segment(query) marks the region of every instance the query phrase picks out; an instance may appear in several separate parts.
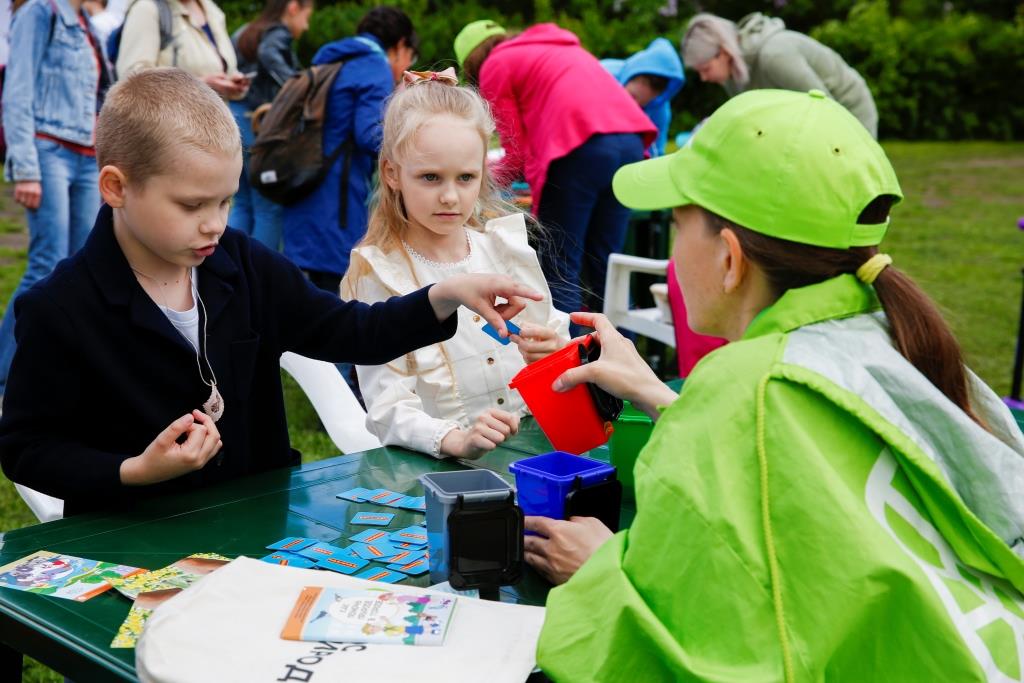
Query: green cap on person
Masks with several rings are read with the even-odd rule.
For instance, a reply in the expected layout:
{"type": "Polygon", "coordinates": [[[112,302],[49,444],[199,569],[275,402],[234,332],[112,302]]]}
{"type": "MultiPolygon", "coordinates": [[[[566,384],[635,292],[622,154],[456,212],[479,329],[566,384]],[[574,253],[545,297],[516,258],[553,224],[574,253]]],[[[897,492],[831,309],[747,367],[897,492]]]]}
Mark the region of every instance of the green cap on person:
{"type": "Polygon", "coordinates": [[[461,67],[471,52],[488,38],[497,35],[506,35],[506,30],[494,21],[485,19],[472,22],[468,24],[459,32],[454,41],[454,49],[458,63],[461,67]]]}
{"type": "Polygon", "coordinates": [[[656,209],[695,204],[737,224],[769,236],[810,245],[840,249],[880,244],[889,224],[858,224],[860,214],[877,196],[890,195],[902,200],[902,193],[894,171],[882,148],[850,112],[820,91],[800,92],[764,89],[746,92],[727,101],[695,132],[687,146],[672,154],[623,166],[613,178],[614,194],[625,206],[636,209],[656,209]]]}

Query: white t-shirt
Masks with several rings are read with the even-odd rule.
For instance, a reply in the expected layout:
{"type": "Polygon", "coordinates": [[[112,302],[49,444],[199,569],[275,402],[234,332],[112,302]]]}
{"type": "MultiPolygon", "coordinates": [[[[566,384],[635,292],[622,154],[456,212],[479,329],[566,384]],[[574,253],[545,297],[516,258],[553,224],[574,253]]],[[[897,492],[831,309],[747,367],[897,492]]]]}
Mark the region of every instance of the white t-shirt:
{"type": "Polygon", "coordinates": [[[198,352],[199,348],[198,328],[199,324],[197,269],[193,267],[191,272],[192,292],[192,307],[185,311],[177,311],[166,306],[157,304],[160,309],[179,333],[189,341],[198,352]]]}

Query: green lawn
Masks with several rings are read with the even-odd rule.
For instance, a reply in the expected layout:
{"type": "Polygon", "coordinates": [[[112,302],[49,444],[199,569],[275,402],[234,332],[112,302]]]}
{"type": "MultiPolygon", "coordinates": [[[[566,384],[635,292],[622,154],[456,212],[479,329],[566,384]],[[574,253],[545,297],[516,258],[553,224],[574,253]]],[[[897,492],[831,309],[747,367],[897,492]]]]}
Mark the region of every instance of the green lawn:
{"type": "MultiPolygon", "coordinates": [[[[962,342],[971,367],[1000,394],[1008,393],[1022,283],[1020,271],[1024,264],[1024,234],[1015,228],[1017,219],[1024,215],[1024,144],[994,143],[892,143],[884,144],[900,177],[906,199],[894,212],[890,233],[883,247],[894,258],[896,266],[911,274],[939,304],[962,342]]],[[[5,187],[0,198],[0,302],[6,303],[25,265],[22,215],[10,200],[10,187],[5,187]]],[[[293,444],[311,461],[335,454],[334,448],[297,385],[285,377],[287,408],[293,444]]],[[[0,530],[17,528],[35,521],[8,481],[0,477],[0,530]]],[[[58,675],[34,662],[27,662],[24,681],[61,681],[58,675]]]]}

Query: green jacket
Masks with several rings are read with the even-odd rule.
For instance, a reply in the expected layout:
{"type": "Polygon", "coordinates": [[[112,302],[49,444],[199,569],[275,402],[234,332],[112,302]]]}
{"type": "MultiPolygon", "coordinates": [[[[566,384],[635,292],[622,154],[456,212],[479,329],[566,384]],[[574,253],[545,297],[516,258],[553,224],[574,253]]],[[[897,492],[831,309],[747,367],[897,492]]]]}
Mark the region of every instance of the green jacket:
{"type": "Polygon", "coordinates": [[[834,51],[806,35],[786,29],[782,19],[767,17],[760,13],[751,13],[738,22],[739,46],[749,70],[750,81],[741,88],[731,81],[725,85],[731,96],[742,90],[773,88],[800,91],[821,90],[843,105],[857,117],[873,136],[877,137],[878,114],[872,95],[863,78],[834,51]]]}
{"type": "Polygon", "coordinates": [[[703,681],[755,683],[765,681],[1021,681],[1024,649],[1024,495],[1024,439],[1000,399],[972,376],[973,404],[993,431],[982,429],[947,399],[893,348],[873,290],[847,274],[790,292],[756,318],[742,340],[715,351],[698,364],[678,398],[663,413],[635,468],[638,512],[632,527],[613,536],[566,584],[551,591],[537,655],[542,669],[556,681],[703,681]]]}

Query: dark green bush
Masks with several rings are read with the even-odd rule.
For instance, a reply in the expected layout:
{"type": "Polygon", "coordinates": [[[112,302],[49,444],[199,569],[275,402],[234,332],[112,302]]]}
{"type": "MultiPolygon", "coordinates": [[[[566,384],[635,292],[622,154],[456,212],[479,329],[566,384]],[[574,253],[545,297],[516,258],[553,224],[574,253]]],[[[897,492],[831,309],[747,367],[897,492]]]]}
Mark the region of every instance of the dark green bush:
{"type": "Polygon", "coordinates": [[[972,138],[1017,139],[1024,137],[1024,16],[1009,22],[978,14],[950,12],[933,18],[912,20],[892,16],[885,0],[857,3],[845,21],[829,20],[810,33],[814,37],[835,49],[866,78],[876,100],[880,117],[879,132],[882,137],[910,139],[951,139],[972,138]]]}
{"type": "MultiPolygon", "coordinates": [[[[804,30],[839,53],[866,78],[879,108],[881,137],[911,139],[1024,139],[1024,4],[1010,0],[892,0],[892,5],[884,0],[704,0],[702,9],[735,19],[755,10],[782,17],[791,29],[804,30]]],[[[393,0],[413,18],[421,39],[419,68],[441,68],[455,62],[451,42],[465,22],[490,17],[512,29],[551,20],[577,34],[586,48],[599,57],[624,57],[644,47],[659,34],[677,43],[695,6],[680,1],[677,16],[665,16],[666,0],[454,0],[393,0]]],[[[318,3],[309,31],[299,43],[298,53],[307,64],[320,45],[352,34],[370,3],[343,2],[334,4],[318,3]]],[[[674,131],[688,129],[722,103],[726,96],[720,86],[704,84],[691,72],[686,86],[674,100],[674,131]]],[[[257,0],[225,0],[222,4],[232,30],[257,14],[262,4],[257,0]]]]}

